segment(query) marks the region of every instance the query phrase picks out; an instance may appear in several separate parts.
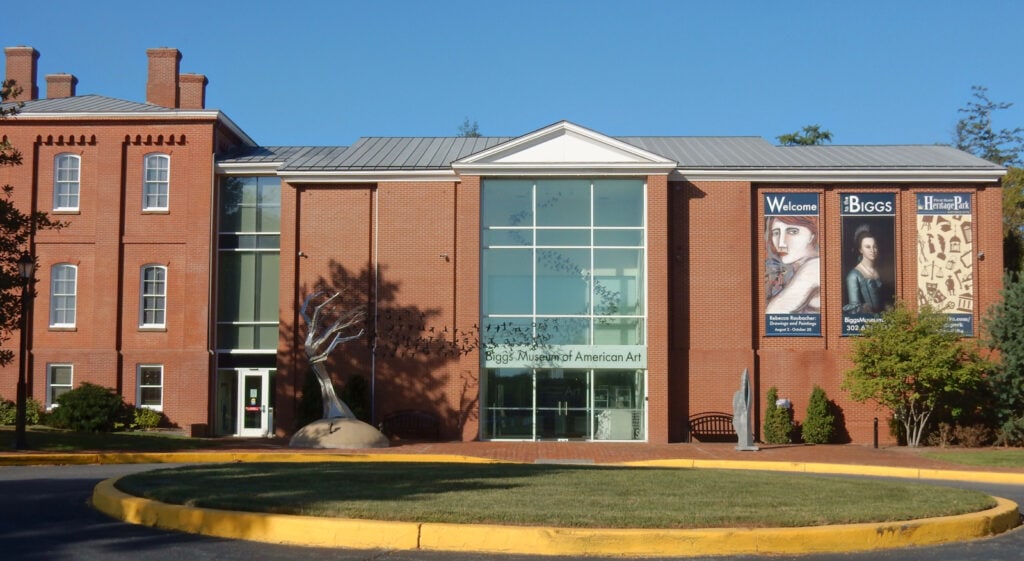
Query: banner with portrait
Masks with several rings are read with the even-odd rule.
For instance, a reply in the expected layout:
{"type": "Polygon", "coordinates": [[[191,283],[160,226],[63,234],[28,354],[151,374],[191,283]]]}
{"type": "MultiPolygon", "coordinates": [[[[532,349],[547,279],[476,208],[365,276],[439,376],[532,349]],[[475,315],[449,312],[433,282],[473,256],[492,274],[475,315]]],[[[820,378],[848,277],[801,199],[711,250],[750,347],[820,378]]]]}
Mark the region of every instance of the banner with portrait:
{"type": "Polygon", "coordinates": [[[896,193],[842,193],[840,197],[840,211],[842,235],[842,336],[857,335],[867,324],[881,320],[881,313],[895,304],[895,237],[896,193]]]}
{"type": "Polygon", "coordinates": [[[973,322],[974,301],[973,282],[973,248],[971,195],[967,193],[917,193],[918,279],[918,302],[920,306],[928,305],[948,315],[950,328],[961,335],[970,336],[974,335],[973,322]]]}
{"type": "Polygon", "coordinates": [[[819,258],[819,193],[764,193],[764,201],[766,261],[765,276],[766,304],[766,336],[821,336],[821,270],[819,258]]]}

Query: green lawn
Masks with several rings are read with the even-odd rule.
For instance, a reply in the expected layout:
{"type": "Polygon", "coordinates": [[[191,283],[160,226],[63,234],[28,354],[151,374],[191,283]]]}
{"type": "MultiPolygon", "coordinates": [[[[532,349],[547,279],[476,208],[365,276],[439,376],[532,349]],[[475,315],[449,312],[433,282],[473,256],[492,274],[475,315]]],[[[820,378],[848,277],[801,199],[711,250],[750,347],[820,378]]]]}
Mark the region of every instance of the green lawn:
{"type": "Polygon", "coordinates": [[[975,466],[992,467],[1013,467],[1024,468],[1024,449],[1018,448],[986,448],[982,449],[939,450],[922,452],[923,456],[941,461],[975,466]]]}
{"type": "MultiPolygon", "coordinates": [[[[31,450],[51,452],[104,451],[131,451],[150,452],[192,450],[223,446],[222,440],[188,438],[179,433],[163,431],[150,431],[103,433],[80,433],[49,428],[44,426],[31,426],[25,434],[31,450]]],[[[0,426],[0,450],[11,450],[14,439],[14,426],[0,426]]]]}
{"type": "Polygon", "coordinates": [[[895,521],[976,511],[994,506],[994,501],[981,493],[922,484],[757,472],[592,466],[512,464],[366,463],[248,464],[206,465],[154,471],[125,477],[117,486],[126,492],[176,504],[236,510],[402,521],[637,528],[788,527],[861,522],[895,521]]]}

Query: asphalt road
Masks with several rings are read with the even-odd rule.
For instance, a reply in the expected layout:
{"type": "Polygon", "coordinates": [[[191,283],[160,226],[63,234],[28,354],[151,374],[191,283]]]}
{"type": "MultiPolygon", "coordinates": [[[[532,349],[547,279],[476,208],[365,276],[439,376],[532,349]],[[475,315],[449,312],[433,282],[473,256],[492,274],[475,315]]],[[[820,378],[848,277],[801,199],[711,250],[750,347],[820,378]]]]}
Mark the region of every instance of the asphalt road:
{"type": "MultiPolygon", "coordinates": [[[[0,559],[7,561],[119,561],[123,560],[172,561],[230,560],[249,561],[301,560],[466,561],[497,559],[512,561],[538,560],[553,561],[560,558],[552,557],[484,555],[376,550],[372,551],[295,547],[229,540],[162,531],[115,521],[92,509],[88,502],[95,484],[104,479],[167,465],[110,465],[89,466],[0,467],[0,559]]],[[[710,558],[716,560],[770,560],[790,559],[836,561],[934,561],[1019,561],[1024,553],[1024,530],[1017,529],[997,537],[936,547],[903,549],[854,554],[774,557],[739,556],[710,558]]],[[[977,489],[1024,504],[1024,486],[958,483],[954,485],[977,489]]]]}

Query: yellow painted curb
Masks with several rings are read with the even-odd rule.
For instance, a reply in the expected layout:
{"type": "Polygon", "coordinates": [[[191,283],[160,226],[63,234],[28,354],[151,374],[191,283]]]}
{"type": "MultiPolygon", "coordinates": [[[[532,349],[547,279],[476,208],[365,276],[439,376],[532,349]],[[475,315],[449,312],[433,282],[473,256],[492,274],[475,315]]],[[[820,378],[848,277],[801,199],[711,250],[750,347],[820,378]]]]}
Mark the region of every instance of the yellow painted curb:
{"type": "Polygon", "coordinates": [[[125,494],[115,488],[116,479],[102,481],[94,490],[92,502],[98,510],[123,521],[160,528],[227,538],[298,545],[363,549],[387,548],[391,549],[548,555],[671,556],[762,554],[799,554],[821,552],[845,552],[948,543],[998,534],[1016,526],[1020,518],[1017,503],[996,497],[997,507],[979,513],[892,523],[874,523],[805,528],[713,529],[686,530],[632,529],[588,529],[389,522],[256,513],[245,513],[165,504],[125,494]]]}
{"type": "Polygon", "coordinates": [[[92,501],[96,509],[112,517],[131,523],[169,530],[226,538],[285,544],[326,547],[343,547],[361,549],[385,547],[409,550],[418,548],[419,523],[385,522],[366,520],[338,519],[304,516],[238,512],[167,504],[129,495],[118,490],[114,486],[116,478],[99,483],[94,489],[92,501]]]}
{"type": "Polygon", "coordinates": [[[521,527],[423,524],[420,543],[423,550],[580,556],[589,555],[648,557],[653,556],[693,556],[759,554],[801,554],[821,552],[848,552],[936,544],[988,536],[1008,530],[1017,524],[1018,511],[1016,503],[997,498],[997,507],[987,511],[960,516],[926,519],[897,523],[879,523],[800,528],[768,528],[752,529],[734,528],[679,530],[535,528],[521,527]]]}

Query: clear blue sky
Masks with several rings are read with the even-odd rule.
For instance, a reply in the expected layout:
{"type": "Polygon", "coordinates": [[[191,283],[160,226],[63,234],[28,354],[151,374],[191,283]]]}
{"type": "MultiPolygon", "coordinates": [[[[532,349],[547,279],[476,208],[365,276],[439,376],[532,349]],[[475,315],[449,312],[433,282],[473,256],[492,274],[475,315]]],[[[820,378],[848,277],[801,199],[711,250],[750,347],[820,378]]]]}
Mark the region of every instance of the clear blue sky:
{"type": "Polygon", "coordinates": [[[609,135],[752,135],[770,139],[813,123],[833,132],[835,144],[930,144],[949,141],[960,109],[971,99],[971,85],[987,86],[992,100],[1015,103],[1012,109],[998,113],[995,128],[1024,126],[1024,73],[1019,69],[1024,2],[1012,0],[849,1],[459,0],[192,1],[150,4],[127,1],[46,0],[7,8],[0,22],[2,46],[27,45],[39,50],[39,88],[45,93],[45,74],[67,72],[79,78],[78,91],[145,102],[146,48],[167,46],[182,51],[181,71],[208,76],[207,107],[220,109],[262,145],[349,145],[361,136],[451,136],[466,117],[478,122],[482,135],[518,136],[564,119],[609,135]]]}

